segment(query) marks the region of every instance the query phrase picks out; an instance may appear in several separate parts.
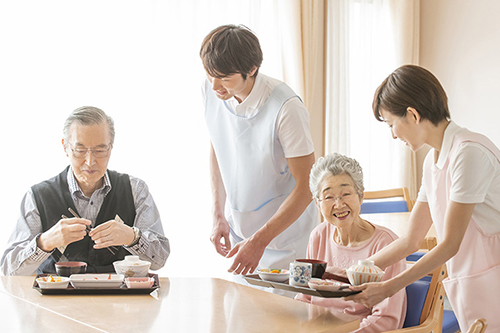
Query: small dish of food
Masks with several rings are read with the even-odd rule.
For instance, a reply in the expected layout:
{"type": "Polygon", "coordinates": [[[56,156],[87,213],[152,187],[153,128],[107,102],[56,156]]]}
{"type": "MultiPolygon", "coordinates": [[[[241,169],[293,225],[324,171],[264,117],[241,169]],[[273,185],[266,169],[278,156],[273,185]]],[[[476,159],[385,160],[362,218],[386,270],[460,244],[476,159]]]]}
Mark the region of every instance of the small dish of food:
{"type": "Polygon", "coordinates": [[[125,278],[125,283],[128,289],[129,288],[151,288],[154,284],[154,278],[150,277],[140,277],[136,278],[132,277],[129,277],[125,278]]]}
{"type": "Polygon", "coordinates": [[[49,276],[40,277],[36,279],[37,282],[40,288],[47,289],[63,289],[67,288],[70,280],[68,277],[65,277],[49,275],[49,276]]]}
{"type": "Polygon", "coordinates": [[[348,288],[350,286],[347,284],[336,281],[328,280],[324,280],[317,278],[312,278],[309,282],[308,284],[311,289],[323,291],[336,291],[348,288]]]}
{"type": "Polygon", "coordinates": [[[98,274],[74,274],[70,276],[70,282],[74,288],[119,288],[123,284],[124,276],[121,274],[115,274],[102,273],[98,274]]]}
{"type": "Polygon", "coordinates": [[[289,278],[289,270],[285,269],[261,269],[257,271],[259,277],[263,280],[277,282],[284,282],[288,280],[289,278]]]}

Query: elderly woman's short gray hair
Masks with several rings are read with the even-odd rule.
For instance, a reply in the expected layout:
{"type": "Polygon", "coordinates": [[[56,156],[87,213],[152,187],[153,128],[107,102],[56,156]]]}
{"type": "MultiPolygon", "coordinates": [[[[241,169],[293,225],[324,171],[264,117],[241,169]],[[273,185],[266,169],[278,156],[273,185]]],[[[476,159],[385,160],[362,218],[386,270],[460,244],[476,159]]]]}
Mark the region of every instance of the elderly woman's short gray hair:
{"type": "Polygon", "coordinates": [[[112,118],[108,116],[105,112],[98,108],[90,106],[83,106],[73,111],[68,117],[65,122],[63,129],[63,137],[66,143],[68,142],[69,134],[71,125],[76,122],[81,125],[94,125],[98,124],[107,123],[111,140],[110,144],[113,145],[115,136],[114,122],[112,118]]]}
{"type": "Polygon", "coordinates": [[[320,198],[319,197],[320,186],[326,177],[331,176],[336,176],[344,173],[350,175],[353,180],[355,188],[361,200],[362,199],[364,190],[363,179],[363,172],[361,167],[356,160],[338,153],[333,153],[319,158],[317,162],[313,166],[310,173],[309,186],[314,199],[320,198]]]}

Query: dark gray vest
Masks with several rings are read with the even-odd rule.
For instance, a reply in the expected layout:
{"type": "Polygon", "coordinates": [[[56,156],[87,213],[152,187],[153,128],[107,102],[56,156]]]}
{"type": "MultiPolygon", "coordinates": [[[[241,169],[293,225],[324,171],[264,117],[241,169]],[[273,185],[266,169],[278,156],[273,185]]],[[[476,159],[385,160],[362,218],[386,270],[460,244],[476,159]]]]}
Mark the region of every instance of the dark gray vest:
{"type": "MultiPolygon", "coordinates": [[[[38,210],[40,214],[43,232],[47,231],[58,222],[63,214],[69,216],[68,208],[70,207],[78,213],[76,209],[68,187],[67,178],[68,166],[63,172],[52,178],[33,186],[32,189],[38,210]]],[[[108,170],[110,180],[112,188],[105,198],[96,219],[96,226],[113,219],[117,213],[127,225],[132,226],[136,216],[134,201],[129,176],[108,170]]],[[[63,254],[71,261],[83,261],[87,263],[87,272],[91,273],[98,272],[114,272],[113,262],[122,259],[130,253],[122,247],[116,247],[115,256],[107,249],[93,249],[94,243],[88,235],[82,240],[69,244],[63,254]]],[[[55,273],[55,264],[62,255],[56,248],[52,255],[39,266],[37,273],[55,273]]]]}

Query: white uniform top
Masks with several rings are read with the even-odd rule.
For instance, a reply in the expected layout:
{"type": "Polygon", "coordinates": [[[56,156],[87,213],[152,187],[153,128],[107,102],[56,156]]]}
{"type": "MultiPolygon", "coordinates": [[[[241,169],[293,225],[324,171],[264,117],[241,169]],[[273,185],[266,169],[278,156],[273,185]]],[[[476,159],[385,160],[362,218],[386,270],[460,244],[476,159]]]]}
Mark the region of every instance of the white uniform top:
{"type": "MultiPolygon", "coordinates": [[[[205,111],[207,125],[219,166],[227,195],[226,206],[226,213],[232,232],[239,238],[244,239],[251,236],[273,216],[295,186],[295,180],[289,171],[284,150],[279,133],[278,119],[285,105],[289,106],[286,119],[297,119],[297,111],[293,107],[293,100],[301,104],[300,100],[287,85],[258,74],[253,90],[242,104],[246,109],[245,116],[236,114],[231,106],[231,102],[218,99],[207,80],[205,90],[205,111]],[[259,96],[256,94],[270,91],[269,96],[259,96]],[[278,84],[271,91],[269,82],[278,84]],[[256,111],[246,115],[254,107],[259,107],[256,111]]],[[[304,256],[309,233],[317,224],[317,209],[312,201],[300,218],[278,236],[269,244],[268,249],[281,251],[299,240],[304,256]]],[[[289,129],[285,126],[281,126],[283,137],[295,138],[289,141],[289,154],[309,155],[313,150],[308,148],[304,141],[310,141],[308,122],[294,129],[289,129]]],[[[288,123],[281,117],[283,125],[288,123]]],[[[306,110],[303,106],[299,110],[306,110]]]]}
{"type": "Polygon", "coordinates": [[[448,278],[444,280],[444,285],[451,304],[459,322],[462,331],[466,331],[475,319],[482,317],[488,321],[488,331],[500,333],[500,317],[498,313],[500,306],[500,157],[500,151],[491,141],[481,134],[471,132],[450,122],[445,132],[437,163],[434,163],[434,148],[429,152],[424,162],[424,173],[418,201],[428,202],[433,222],[439,239],[443,238],[445,215],[450,200],[461,203],[475,203],[475,208],[458,252],[447,262],[448,278]]]}

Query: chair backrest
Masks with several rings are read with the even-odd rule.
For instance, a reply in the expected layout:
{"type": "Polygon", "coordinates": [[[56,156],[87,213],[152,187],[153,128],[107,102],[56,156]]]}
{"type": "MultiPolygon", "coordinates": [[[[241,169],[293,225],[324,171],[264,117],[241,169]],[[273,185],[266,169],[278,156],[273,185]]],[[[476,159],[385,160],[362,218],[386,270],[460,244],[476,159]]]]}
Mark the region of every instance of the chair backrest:
{"type": "Polygon", "coordinates": [[[361,214],[380,213],[403,212],[410,212],[413,207],[413,202],[410,198],[408,190],[407,187],[399,188],[376,191],[364,191],[364,200],[361,206],[361,214]],[[403,200],[380,201],[382,200],[374,201],[370,200],[384,199],[388,199],[390,198],[400,198],[403,200]]]}
{"type": "Polygon", "coordinates": [[[444,264],[432,272],[432,277],[430,281],[423,279],[416,281],[407,287],[407,312],[404,325],[402,329],[391,331],[391,333],[416,332],[442,332],[442,322],[443,306],[445,293],[442,281],[446,273],[446,268],[444,264]]]}
{"type": "Polygon", "coordinates": [[[487,327],[487,323],[486,319],[482,318],[478,319],[476,319],[474,323],[470,326],[467,332],[468,333],[483,333],[485,332],[487,327]]]}

